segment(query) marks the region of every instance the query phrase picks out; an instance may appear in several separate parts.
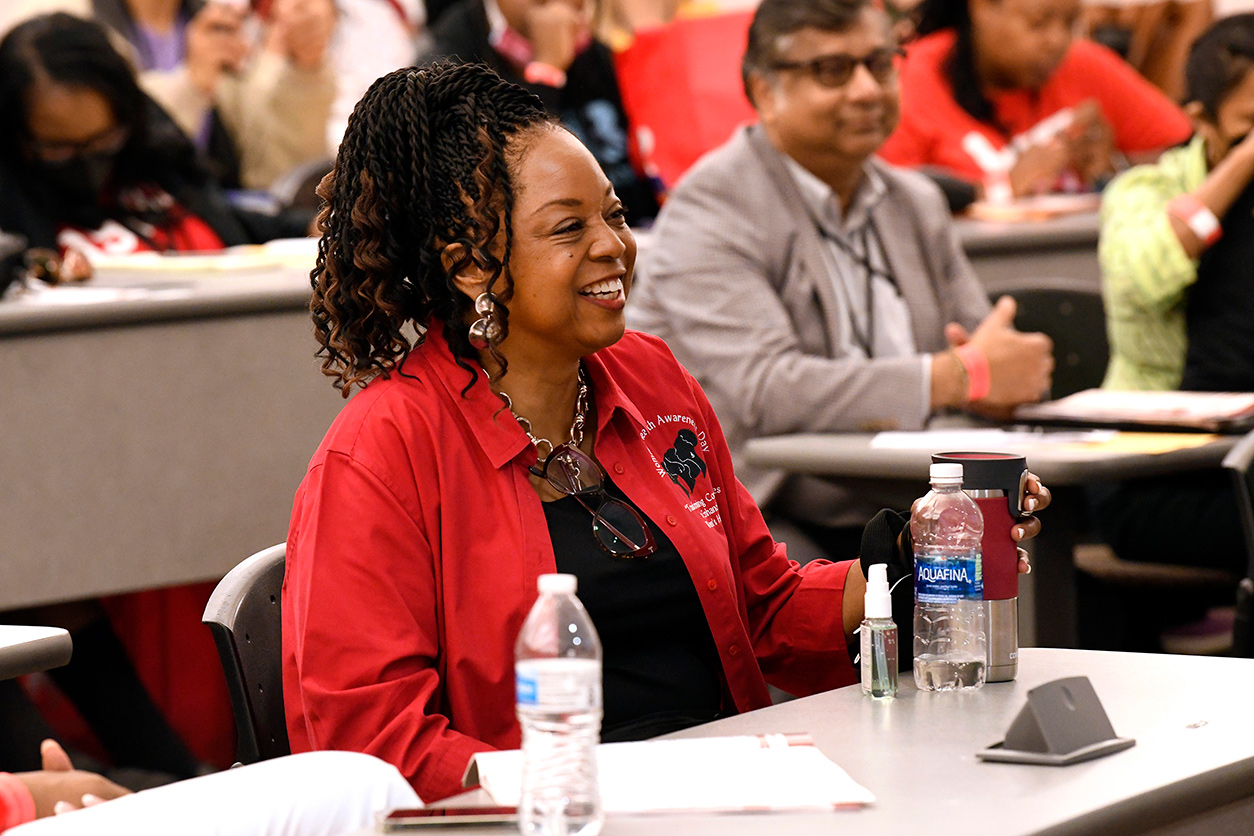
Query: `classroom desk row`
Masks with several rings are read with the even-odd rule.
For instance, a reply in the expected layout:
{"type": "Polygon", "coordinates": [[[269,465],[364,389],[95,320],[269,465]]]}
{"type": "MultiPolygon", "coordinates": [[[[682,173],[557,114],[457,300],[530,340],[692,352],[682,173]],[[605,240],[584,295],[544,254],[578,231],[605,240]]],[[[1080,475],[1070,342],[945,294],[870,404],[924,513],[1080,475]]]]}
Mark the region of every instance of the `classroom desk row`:
{"type": "MultiPolygon", "coordinates": [[[[691,813],[607,817],[602,836],[648,836],[677,833],[693,836],[763,836],[783,833],[800,835],[841,833],[847,836],[925,833],[931,836],[1130,836],[1246,836],[1254,819],[1254,725],[1248,718],[1248,695],[1254,687],[1254,660],[1024,648],[1017,680],[963,693],[918,693],[909,674],[903,674],[899,698],[882,702],[865,697],[855,685],[701,725],[669,737],[683,738],[808,732],[819,749],[877,797],[870,807],[823,812],[691,813]],[[1117,735],[1136,739],[1134,747],[1104,758],[1065,767],[981,762],[975,752],[1002,739],[1033,687],[1071,675],[1088,677],[1117,735]]],[[[445,803],[451,806],[491,803],[490,795],[474,790],[445,803]]],[[[500,834],[504,829],[480,826],[457,829],[466,836],[500,834]]],[[[368,827],[354,836],[378,832],[368,827]]]]}

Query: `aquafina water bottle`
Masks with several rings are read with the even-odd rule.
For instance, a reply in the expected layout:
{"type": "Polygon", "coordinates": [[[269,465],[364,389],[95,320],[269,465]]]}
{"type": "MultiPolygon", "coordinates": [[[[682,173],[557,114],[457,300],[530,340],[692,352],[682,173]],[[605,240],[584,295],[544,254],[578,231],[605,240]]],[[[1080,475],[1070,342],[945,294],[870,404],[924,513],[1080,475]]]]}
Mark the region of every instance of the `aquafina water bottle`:
{"type": "Polygon", "coordinates": [[[963,465],[945,463],[930,465],[931,491],[916,505],[910,521],[915,560],[914,675],[917,688],[924,691],[978,688],[986,681],[987,653],[981,558],[983,517],[976,503],[962,491],[963,465]]]}
{"type": "Polygon", "coordinates": [[[522,733],[523,764],[519,822],[523,836],[594,836],[600,832],[604,819],[598,784],[596,753],[602,717],[602,652],[599,638],[588,614],[576,596],[576,577],[568,574],[549,574],[538,577],[539,596],[524,624],[516,645],[516,710],[522,733]]]}

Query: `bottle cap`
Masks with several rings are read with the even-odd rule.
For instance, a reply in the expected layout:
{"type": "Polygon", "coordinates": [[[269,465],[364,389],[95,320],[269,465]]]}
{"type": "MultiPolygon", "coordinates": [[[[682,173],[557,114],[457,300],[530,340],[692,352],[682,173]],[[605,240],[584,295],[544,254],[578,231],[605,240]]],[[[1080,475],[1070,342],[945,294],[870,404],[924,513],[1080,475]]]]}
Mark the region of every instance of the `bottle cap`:
{"type": "Polygon", "coordinates": [[[961,484],[963,477],[963,465],[958,463],[934,463],[930,465],[929,475],[931,482],[935,483],[939,480],[949,483],[955,480],[961,484]]]}
{"type": "Polygon", "coordinates": [[[539,576],[537,584],[538,591],[542,594],[575,594],[577,587],[577,579],[574,574],[543,574],[539,576]]]}
{"type": "Polygon", "coordinates": [[[864,600],[864,618],[868,619],[877,618],[892,618],[892,611],[890,589],[887,578],[887,565],[883,563],[871,564],[864,600]]]}

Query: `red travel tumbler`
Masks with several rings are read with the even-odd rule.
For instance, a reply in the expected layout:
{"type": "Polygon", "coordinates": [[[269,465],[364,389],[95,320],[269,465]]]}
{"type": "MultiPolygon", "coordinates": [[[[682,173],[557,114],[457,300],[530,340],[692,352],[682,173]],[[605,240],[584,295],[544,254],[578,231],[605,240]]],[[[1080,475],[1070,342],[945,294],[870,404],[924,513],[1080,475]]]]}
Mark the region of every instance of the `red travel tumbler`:
{"type": "Polygon", "coordinates": [[[1028,471],[1025,456],[1002,453],[976,452],[949,452],[933,454],[932,462],[958,463],[963,465],[963,489],[979,506],[984,519],[984,532],[982,542],[982,574],[988,636],[987,646],[989,659],[987,681],[1008,681],[1016,678],[1018,647],[1018,560],[1017,543],[1009,537],[1014,521],[1028,515],[1022,508],[1028,471]]]}

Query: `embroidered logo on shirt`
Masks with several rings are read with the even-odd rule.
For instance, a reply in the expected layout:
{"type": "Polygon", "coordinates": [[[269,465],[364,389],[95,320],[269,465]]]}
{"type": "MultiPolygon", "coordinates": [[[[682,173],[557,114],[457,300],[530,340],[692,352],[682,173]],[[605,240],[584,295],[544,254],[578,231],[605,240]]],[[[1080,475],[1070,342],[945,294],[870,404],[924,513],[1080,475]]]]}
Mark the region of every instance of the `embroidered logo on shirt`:
{"type": "Polygon", "coordinates": [[[663,456],[663,467],[674,483],[680,485],[684,490],[686,495],[691,496],[698,477],[706,473],[706,463],[695,453],[699,437],[690,429],[681,429],[677,434],[674,444],[663,456]]]}

